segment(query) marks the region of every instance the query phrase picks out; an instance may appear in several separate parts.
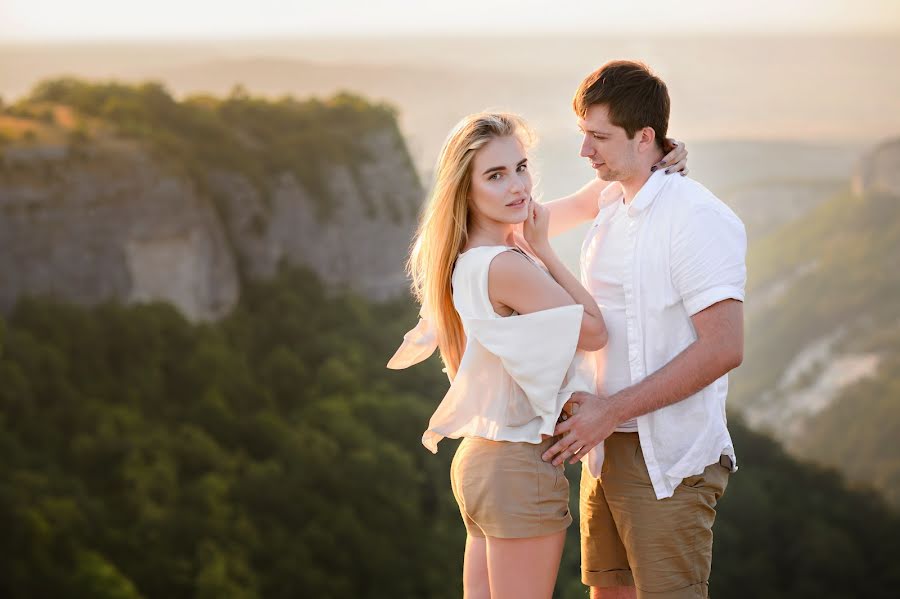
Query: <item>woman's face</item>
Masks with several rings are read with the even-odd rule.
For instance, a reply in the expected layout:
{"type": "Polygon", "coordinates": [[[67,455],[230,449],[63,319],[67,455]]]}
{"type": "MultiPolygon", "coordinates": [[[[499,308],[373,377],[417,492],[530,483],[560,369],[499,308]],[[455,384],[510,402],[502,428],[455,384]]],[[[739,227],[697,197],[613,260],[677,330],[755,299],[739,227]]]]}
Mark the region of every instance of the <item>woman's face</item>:
{"type": "Polygon", "coordinates": [[[532,192],[532,182],[525,150],[519,139],[513,135],[493,139],[476,152],[472,164],[472,178],[469,196],[469,208],[479,218],[507,224],[516,224],[524,221],[528,213],[528,202],[532,192]]]}

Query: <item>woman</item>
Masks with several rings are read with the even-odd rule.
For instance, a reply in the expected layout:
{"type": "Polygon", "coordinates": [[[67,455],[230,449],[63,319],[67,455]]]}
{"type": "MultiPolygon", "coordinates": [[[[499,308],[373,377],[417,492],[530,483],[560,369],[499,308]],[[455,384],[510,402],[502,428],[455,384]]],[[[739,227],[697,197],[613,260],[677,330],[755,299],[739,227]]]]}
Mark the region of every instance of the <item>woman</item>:
{"type": "MultiPolygon", "coordinates": [[[[464,118],[450,134],[439,157],[434,189],[420,221],[408,267],[423,317],[387,366],[401,369],[425,359],[438,347],[452,384],[423,434],[423,444],[435,453],[442,437],[463,438],[452,463],[451,482],[467,531],[463,578],[465,598],[551,598],[567,528],[573,521],[568,511],[569,487],[562,467],[542,461],[541,456],[553,443],[552,433],[573,391],[592,391],[590,379],[579,372],[577,352],[599,350],[606,342],[606,329],[598,304],[557,257],[548,240],[550,217],[548,209],[534,202],[527,153],[532,137],[522,119],[508,113],[481,113],[464,118]]],[[[559,218],[573,223],[592,210],[578,207],[590,200],[596,208],[596,184],[559,203],[567,209],[559,218]]]]}

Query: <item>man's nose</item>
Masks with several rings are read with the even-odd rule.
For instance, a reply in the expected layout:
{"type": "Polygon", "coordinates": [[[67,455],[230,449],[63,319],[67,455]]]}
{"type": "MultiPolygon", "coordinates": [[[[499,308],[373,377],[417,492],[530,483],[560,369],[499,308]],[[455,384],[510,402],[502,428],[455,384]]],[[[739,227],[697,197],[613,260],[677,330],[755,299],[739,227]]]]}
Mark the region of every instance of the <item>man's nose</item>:
{"type": "Polygon", "coordinates": [[[582,145],[581,147],[580,156],[585,157],[590,157],[594,154],[588,135],[585,135],[583,139],[582,145]]]}

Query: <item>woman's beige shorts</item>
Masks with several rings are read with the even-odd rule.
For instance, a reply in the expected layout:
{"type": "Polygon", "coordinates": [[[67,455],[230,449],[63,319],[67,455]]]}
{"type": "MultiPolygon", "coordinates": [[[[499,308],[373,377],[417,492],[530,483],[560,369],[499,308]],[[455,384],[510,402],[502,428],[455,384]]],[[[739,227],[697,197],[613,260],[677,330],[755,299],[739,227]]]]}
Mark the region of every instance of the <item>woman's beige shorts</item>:
{"type": "Polygon", "coordinates": [[[465,438],[458,447],[451,466],[451,485],[469,535],[478,537],[519,538],[543,536],[564,530],[573,522],[569,509],[569,485],[562,465],[556,466],[542,460],[541,455],[555,443],[555,436],[537,444],[518,442],[493,441],[479,438],[465,438]]]}

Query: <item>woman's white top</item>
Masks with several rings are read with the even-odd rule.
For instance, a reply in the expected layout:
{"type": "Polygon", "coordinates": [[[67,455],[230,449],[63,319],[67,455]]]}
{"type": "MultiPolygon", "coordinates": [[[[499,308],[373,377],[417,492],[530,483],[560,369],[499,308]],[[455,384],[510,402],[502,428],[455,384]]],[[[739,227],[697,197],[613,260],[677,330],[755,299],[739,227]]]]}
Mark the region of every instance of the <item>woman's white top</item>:
{"type": "MultiPolygon", "coordinates": [[[[593,374],[590,370],[590,363],[577,348],[584,308],[578,304],[521,315],[501,316],[494,311],[488,292],[488,276],[491,260],[504,251],[521,251],[507,246],[480,246],[462,253],[457,259],[452,276],[453,303],[461,318],[466,337],[466,344],[456,376],[452,379],[450,387],[431,419],[422,439],[423,445],[435,453],[442,438],[478,437],[492,440],[540,443],[543,435],[552,435],[564,404],[575,391],[593,392],[593,374]]],[[[422,313],[418,325],[405,335],[403,343],[388,364],[389,368],[402,369],[428,358],[438,345],[426,313],[422,313]]]]}

